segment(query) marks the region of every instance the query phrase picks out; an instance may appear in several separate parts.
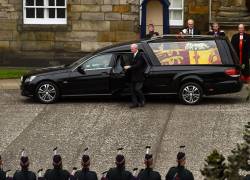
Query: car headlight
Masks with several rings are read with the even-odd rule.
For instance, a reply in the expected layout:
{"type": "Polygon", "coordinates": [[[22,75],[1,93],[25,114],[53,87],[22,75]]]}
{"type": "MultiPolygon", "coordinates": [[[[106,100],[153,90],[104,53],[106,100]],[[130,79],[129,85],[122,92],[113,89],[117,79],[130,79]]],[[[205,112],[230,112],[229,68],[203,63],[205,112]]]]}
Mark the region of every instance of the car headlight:
{"type": "Polygon", "coordinates": [[[37,76],[29,76],[31,77],[27,77],[25,80],[26,84],[28,82],[32,82],[36,77],[37,76]]]}
{"type": "Polygon", "coordinates": [[[22,75],[20,79],[21,81],[22,83],[23,81],[23,77],[22,75]]]}

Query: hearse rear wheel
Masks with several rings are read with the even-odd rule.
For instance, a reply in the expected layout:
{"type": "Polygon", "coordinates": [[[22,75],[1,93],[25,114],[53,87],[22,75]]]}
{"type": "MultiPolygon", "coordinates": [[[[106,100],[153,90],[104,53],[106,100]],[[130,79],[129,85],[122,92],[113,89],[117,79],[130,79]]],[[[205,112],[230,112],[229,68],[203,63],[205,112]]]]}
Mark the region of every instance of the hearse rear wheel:
{"type": "Polygon", "coordinates": [[[202,100],[203,94],[203,90],[199,84],[191,82],[190,82],[182,85],[179,92],[179,97],[182,103],[189,105],[193,105],[197,104],[202,100]]]}

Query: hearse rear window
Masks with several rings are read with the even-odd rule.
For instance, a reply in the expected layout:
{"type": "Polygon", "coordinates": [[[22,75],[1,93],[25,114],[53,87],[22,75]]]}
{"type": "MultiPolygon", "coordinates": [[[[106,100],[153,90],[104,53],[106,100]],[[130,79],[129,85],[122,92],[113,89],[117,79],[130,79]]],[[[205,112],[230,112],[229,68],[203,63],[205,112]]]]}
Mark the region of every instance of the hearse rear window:
{"type": "Polygon", "coordinates": [[[222,64],[222,63],[217,46],[215,41],[211,40],[207,41],[200,41],[178,42],[155,42],[149,43],[149,45],[152,49],[159,61],[161,65],[201,65],[199,64],[213,65],[222,64]]]}

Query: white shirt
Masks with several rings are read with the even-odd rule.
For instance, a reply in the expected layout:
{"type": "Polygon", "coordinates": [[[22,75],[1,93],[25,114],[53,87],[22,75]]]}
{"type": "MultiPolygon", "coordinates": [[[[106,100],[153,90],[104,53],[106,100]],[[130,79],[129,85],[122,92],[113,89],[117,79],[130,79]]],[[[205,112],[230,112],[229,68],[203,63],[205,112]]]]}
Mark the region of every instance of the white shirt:
{"type": "Polygon", "coordinates": [[[138,50],[135,54],[134,52],[134,57],[136,57],[136,56],[138,52],[138,50]]]}

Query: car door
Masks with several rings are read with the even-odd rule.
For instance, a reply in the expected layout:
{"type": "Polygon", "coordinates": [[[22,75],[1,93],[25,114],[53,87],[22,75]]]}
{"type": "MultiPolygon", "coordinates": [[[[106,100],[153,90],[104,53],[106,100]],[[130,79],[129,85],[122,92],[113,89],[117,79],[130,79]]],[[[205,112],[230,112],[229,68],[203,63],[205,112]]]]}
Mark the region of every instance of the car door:
{"type": "Polygon", "coordinates": [[[105,95],[110,93],[110,73],[112,68],[111,65],[111,61],[113,57],[113,54],[109,53],[107,54],[102,54],[93,56],[82,64],[77,67],[73,70],[67,83],[68,83],[69,94],[82,95],[89,95],[93,94],[100,95],[105,95]]]}
{"type": "Polygon", "coordinates": [[[129,87],[129,74],[124,71],[124,66],[129,65],[130,65],[131,62],[130,62],[133,57],[133,54],[128,52],[119,52],[121,53],[116,53],[114,57],[114,64],[111,73],[111,79],[110,87],[113,95],[114,94],[126,94],[130,92],[129,87]]]}

